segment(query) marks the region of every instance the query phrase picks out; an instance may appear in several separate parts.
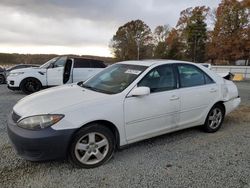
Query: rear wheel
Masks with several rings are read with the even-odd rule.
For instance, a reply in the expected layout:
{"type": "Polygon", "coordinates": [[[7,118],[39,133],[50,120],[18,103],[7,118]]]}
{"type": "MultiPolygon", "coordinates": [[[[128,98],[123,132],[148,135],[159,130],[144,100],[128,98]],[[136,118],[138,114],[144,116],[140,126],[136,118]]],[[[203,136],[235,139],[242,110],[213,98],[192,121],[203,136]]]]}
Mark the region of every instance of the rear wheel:
{"type": "Polygon", "coordinates": [[[24,93],[29,94],[39,91],[42,87],[42,86],[39,80],[32,78],[28,78],[24,80],[23,80],[20,85],[20,88],[24,93]]]}
{"type": "Polygon", "coordinates": [[[4,84],[5,82],[5,77],[2,75],[0,75],[0,84],[4,84]]]}
{"type": "Polygon", "coordinates": [[[92,124],[92,125],[82,128],[76,135],[73,139],[72,143],[69,150],[69,156],[70,162],[77,166],[77,167],[88,168],[92,168],[97,167],[101,165],[107,161],[112,157],[114,151],[115,141],[114,136],[110,130],[106,127],[98,124],[92,124]]]}
{"type": "Polygon", "coordinates": [[[217,104],[212,107],[212,108],[209,112],[207,117],[206,120],[205,124],[203,126],[205,131],[211,133],[215,132],[220,129],[221,126],[224,120],[224,117],[225,113],[224,109],[222,105],[217,104]]]}

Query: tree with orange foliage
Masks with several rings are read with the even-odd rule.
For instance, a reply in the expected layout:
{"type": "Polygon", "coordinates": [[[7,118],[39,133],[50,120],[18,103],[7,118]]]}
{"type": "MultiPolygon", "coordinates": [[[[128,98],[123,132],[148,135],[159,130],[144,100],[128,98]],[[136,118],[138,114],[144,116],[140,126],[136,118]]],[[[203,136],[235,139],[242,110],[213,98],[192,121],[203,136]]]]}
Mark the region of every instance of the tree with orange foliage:
{"type": "Polygon", "coordinates": [[[216,20],[214,30],[210,32],[210,39],[207,46],[207,55],[213,62],[215,59],[220,60],[227,60],[230,64],[234,64],[235,60],[241,59],[245,59],[245,60],[249,59],[250,53],[250,16],[249,1],[243,0],[245,1],[229,0],[222,0],[217,9],[215,15],[216,20]]]}

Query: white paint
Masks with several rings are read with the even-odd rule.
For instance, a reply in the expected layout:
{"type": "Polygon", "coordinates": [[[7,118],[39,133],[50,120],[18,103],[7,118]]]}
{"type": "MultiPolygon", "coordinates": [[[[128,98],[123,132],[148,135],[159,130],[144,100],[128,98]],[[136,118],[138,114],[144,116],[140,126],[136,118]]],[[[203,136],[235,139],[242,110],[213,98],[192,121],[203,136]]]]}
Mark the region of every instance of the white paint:
{"type": "MultiPolygon", "coordinates": [[[[21,83],[24,79],[32,77],[38,79],[41,83],[43,87],[51,86],[55,86],[62,85],[63,83],[63,77],[64,67],[47,68],[33,67],[35,68],[31,68],[17,69],[10,72],[11,73],[16,73],[21,72],[24,74],[14,75],[9,75],[7,78],[7,83],[10,87],[14,87],[19,88],[21,83]],[[14,85],[10,85],[10,81],[14,81],[14,85]]],[[[88,67],[84,68],[73,68],[74,61],[72,58],[72,68],[70,78],[68,82],[67,83],[77,82],[86,80],[92,76],[96,74],[102,70],[102,68],[92,68],[88,67]]]]}
{"type": "Polygon", "coordinates": [[[123,91],[120,93],[112,95],[92,91],[83,88],[75,84],[66,85],[42,91],[26,97],[19,101],[14,107],[14,111],[23,118],[34,115],[45,114],[64,114],[65,116],[62,120],[51,127],[56,130],[76,129],[81,127],[90,122],[98,120],[105,120],[111,122],[117,127],[120,137],[120,146],[166,133],[171,132],[189,127],[200,125],[204,123],[208,113],[212,106],[219,101],[224,101],[227,113],[237,108],[240,102],[240,98],[234,98],[238,96],[238,91],[234,83],[230,81],[226,81],[214,72],[200,65],[186,62],[176,61],[152,61],[139,61],[121,62],[121,64],[131,64],[148,66],[148,68],[132,83],[123,91]],[[176,89],[168,91],[164,91],[143,96],[133,97],[128,97],[132,89],[136,87],[138,82],[153,68],[162,65],[172,63],[180,63],[178,62],[191,64],[198,67],[207,73],[216,83],[186,88],[176,89]]]}

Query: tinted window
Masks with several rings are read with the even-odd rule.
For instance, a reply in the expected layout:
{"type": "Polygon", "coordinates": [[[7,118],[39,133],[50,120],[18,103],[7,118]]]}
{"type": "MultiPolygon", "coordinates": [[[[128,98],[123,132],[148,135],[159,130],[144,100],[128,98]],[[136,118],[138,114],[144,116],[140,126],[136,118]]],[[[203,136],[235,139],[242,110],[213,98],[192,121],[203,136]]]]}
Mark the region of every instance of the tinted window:
{"type": "Polygon", "coordinates": [[[168,65],[163,65],[165,66],[160,66],[155,68],[148,73],[138,84],[138,86],[142,86],[149,87],[151,92],[157,92],[170,90],[176,88],[176,84],[174,72],[172,66],[168,65]]]}
{"type": "Polygon", "coordinates": [[[212,79],[202,71],[198,68],[192,65],[178,65],[178,70],[180,78],[180,87],[189,87],[203,85],[205,84],[214,83],[212,79]]]}
{"type": "Polygon", "coordinates": [[[85,59],[75,58],[74,61],[74,68],[90,68],[91,66],[90,61],[85,59]]]}
{"type": "Polygon", "coordinates": [[[102,61],[91,61],[91,67],[94,68],[105,68],[106,67],[102,61]]]}

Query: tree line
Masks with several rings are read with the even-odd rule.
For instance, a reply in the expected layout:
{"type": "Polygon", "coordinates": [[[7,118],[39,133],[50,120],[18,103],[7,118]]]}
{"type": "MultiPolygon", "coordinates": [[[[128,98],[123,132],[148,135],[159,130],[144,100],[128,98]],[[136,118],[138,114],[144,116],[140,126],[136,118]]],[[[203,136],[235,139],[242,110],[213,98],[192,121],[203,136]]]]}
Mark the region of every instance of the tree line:
{"type": "Polygon", "coordinates": [[[202,63],[205,62],[209,62],[213,64],[234,64],[236,60],[245,60],[245,63],[249,62],[250,58],[250,0],[245,0],[241,1],[235,0],[222,0],[218,7],[213,10],[211,8],[204,6],[191,7],[181,11],[179,19],[175,27],[171,28],[167,25],[163,25],[157,26],[152,32],[148,25],[141,20],[133,20],[120,27],[112,38],[110,44],[110,49],[117,60],[124,60],[147,59],[153,58],[160,59],[169,59],[184,60],[202,63]]]}
{"type": "MultiPolygon", "coordinates": [[[[54,54],[21,54],[15,53],[11,54],[7,53],[0,53],[0,65],[4,65],[19,64],[36,64],[40,65],[43,64],[49,60],[60,55],[54,54]]],[[[81,55],[83,56],[77,56],[79,57],[90,59],[95,59],[104,61],[106,63],[112,63],[114,62],[114,58],[106,57],[95,56],[87,55],[81,55]]],[[[70,55],[69,53],[69,56],[76,56],[78,55],[70,55]]]]}

